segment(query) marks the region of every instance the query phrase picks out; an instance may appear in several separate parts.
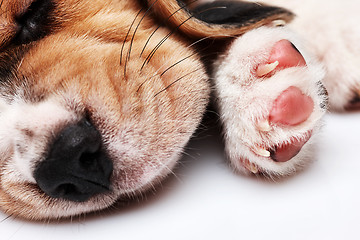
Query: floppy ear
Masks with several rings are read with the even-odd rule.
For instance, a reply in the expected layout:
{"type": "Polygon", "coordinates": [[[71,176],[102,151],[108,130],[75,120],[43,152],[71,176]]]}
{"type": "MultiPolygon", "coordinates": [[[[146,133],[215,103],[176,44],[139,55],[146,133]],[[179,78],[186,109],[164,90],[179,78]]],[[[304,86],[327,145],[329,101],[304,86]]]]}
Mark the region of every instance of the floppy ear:
{"type": "Polygon", "coordinates": [[[250,30],[270,23],[277,20],[288,22],[292,20],[295,15],[291,12],[283,8],[271,6],[260,3],[254,3],[234,0],[232,1],[219,1],[208,3],[195,7],[191,7],[196,4],[197,0],[188,0],[185,2],[178,0],[147,0],[148,6],[152,8],[157,17],[166,22],[178,28],[188,36],[199,37],[225,38],[231,36],[240,35],[250,30]]]}

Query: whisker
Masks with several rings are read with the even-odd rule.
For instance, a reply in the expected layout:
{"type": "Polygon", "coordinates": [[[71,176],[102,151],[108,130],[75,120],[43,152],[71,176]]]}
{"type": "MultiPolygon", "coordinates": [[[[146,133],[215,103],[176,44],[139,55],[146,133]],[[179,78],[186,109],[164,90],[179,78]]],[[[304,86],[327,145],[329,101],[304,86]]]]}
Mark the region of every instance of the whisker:
{"type": "Polygon", "coordinates": [[[138,93],[141,88],[145,83],[158,75],[158,73],[157,73],[152,76],[143,81],[139,86],[137,90],[138,93]]]}
{"type": "MultiPolygon", "coordinates": [[[[197,54],[198,53],[194,53],[180,60],[169,67],[162,72],[161,74],[157,73],[152,76],[148,78],[140,84],[137,90],[138,93],[139,91],[144,84],[152,79],[157,76],[158,76],[162,77],[166,72],[180,63],[189,58],[197,54]]],[[[205,54],[207,55],[203,55],[203,56],[207,57],[205,56],[209,56],[212,54],[205,54]]],[[[167,63],[163,64],[160,68],[166,64],[167,63]]],[[[208,38],[207,36],[206,38],[208,38]]]]}
{"type": "MultiPolygon", "coordinates": [[[[174,67],[180,63],[193,56],[197,54],[195,53],[192,54],[184,58],[173,64],[162,72],[161,74],[157,73],[152,76],[151,77],[146,79],[145,81],[141,83],[137,90],[137,93],[140,89],[146,82],[159,75],[161,77],[169,70],[174,67]]],[[[162,65],[163,67],[166,63],[162,65]]]]}
{"type": "Polygon", "coordinates": [[[189,58],[195,55],[197,53],[194,53],[180,60],[169,67],[163,71],[160,75],[161,78],[167,71],[168,71],[172,68],[184,61],[189,58]]]}
{"type": "MultiPolygon", "coordinates": [[[[163,71],[160,75],[161,78],[166,72],[180,63],[184,61],[197,54],[197,53],[194,52],[194,53],[180,60],[169,67],[163,71]]],[[[205,37],[189,45],[188,48],[192,47],[200,42],[205,40],[209,38],[210,37],[205,37]]]]}
{"type": "Polygon", "coordinates": [[[176,83],[178,82],[187,76],[193,73],[202,69],[203,68],[197,68],[197,69],[186,74],[176,80],[171,83],[166,87],[162,90],[158,92],[158,93],[154,95],[154,98],[158,96],[161,93],[167,90],[168,89],[176,83]]]}
{"type": "MultiPolygon", "coordinates": [[[[171,66],[165,70],[160,74],[160,77],[164,75],[166,71],[187,59],[196,54],[194,53],[182,59],[175,63],[171,66]]],[[[197,44],[211,37],[205,37],[203,38],[198,40],[194,42],[186,47],[187,49],[192,47],[197,44]]],[[[146,82],[159,75],[158,73],[157,73],[152,76],[148,78],[140,84],[137,90],[138,93],[140,89],[146,82]]],[[[161,68],[168,63],[171,59],[170,60],[166,62],[161,66],[160,65],[159,69],[161,68]]]]}
{"type": "MultiPolygon", "coordinates": [[[[134,24],[138,16],[139,16],[143,9],[140,9],[132,22],[126,35],[122,45],[120,57],[120,65],[122,65],[122,59],[124,47],[127,39],[134,24]]],[[[126,72],[126,68],[124,71],[126,72]]],[[[125,76],[125,73],[124,74],[125,76]]]]}
{"type": "MultiPolygon", "coordinates": [[[[140,72],[144,67],[144,66],[150,62],[152,58],[155,54],[156,52],[166,40],[168,40],[181,26],[194,17],[195,16],[191,15],[185,20],[181,23],[168,34],[158,43],[146,58],[140,69],[140,72]]],[[[200,12],[201,13],[211,10],[212,9],[206,9],[200,12]]]]}
{"type": "Polygon", "coordinates": [[[145,60],[140,69],[140,72],[144,67],[145,65],[149,63],[156,52],[162,45],[165,41],[169,39],[180,27],[192,18],[194,17],[192,16],[191,16],[188,18],[180,24],[168,34],[160,41],[150,53],[145,60]]]}
{"type": "MultiPolygon", "coordinates": [[[[159,25],[151,34],[147,40],[141,52],[139,57],[141,57],[144,52],[146,47],[148,44],[150,40],[157,31],[157,30],[163,26],[159,25]]],[[[186,4],[173,13],[168,17],[166,19],[164,22],[166,22],[174,15],[178,12],[184,9],[184,8],[189,6],[194,3],[198,1],[199,0],[195,0],[193,1],[188,4],[186,4]]]]}
{"type": "MultiPolygon", "coordinates": [[[[196,148],[190,149],[191,148],[187,148],[183,149],[182,153],[183,155],[188,157],[192,159],[192,160],[196,160],[199,158],[195,156],[187,152],[187,151],[192,150],[200,150],[198,149],[194,149],[196,148]]],[[[182,161],[182,163],[184,167],[184,163],[182,161]]]]}
{"type": "MultiPolygon", "coordinates": [[[[13,215],[14,214],[10,214],[10,215],[0,221],[0,223],[2,223],[6,221],[12,217],[13,215]]],[[[4,2],[2,0],[1,4],[4,2]]],[[[2,5],[0,5],[0,6],[1,6],[2,5]]]]}
{"type": "Polygon", "coordinates": [[[153,6],[159,1],[157,0],[155,0],[148,8],[144,14],[143,15],[136,27],[132,37],[128,53],[127,58],[128,61],[130,58],[131,51],[134,40],[135,35],[140,25],[143,20],[148,14],[153,6]]]}
{"type": "Polygon", "coordinates": [[[165,164],[161,162],[161,159],[159,159],[154,163],[156,164],[149,162],[149,164],[155,169],[157,169],[157,166],[155,164],[159,165],[159,166],[164,168],[169,171],[169,173],[175,177],[180,183],[182,183],[182,179],[178,177],[176,173],[175,173],[173,169],[170,168],[165,164]]]}

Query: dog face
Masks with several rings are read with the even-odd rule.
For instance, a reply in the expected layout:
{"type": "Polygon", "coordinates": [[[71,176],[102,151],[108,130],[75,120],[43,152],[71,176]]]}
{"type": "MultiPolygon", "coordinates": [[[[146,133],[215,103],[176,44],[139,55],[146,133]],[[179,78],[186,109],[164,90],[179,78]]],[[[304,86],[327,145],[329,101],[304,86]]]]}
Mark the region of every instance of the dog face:
{"type": "MultiPolygon", "coordinates": [[[[0,207],[8,213],[31,219],[42,219],[66,217],[106,208],[120,198],[135,195],[146,190],[168,175],[200,121],[207,103],[210,89],[204,68],[189,39],[178,34],[181,25],[186,36],[199,37],[204,36],[221,37],[245,31],[250,25],[223,28],[223,24],[211,26],[193,18],[175,1],[150,1],[144,4],[138,1],[112,0],[12,0],[1,2],[0,31],[0,96],[0,207]],[[166,23],[169,27],[159,27],[159,19],[166,23]]],[[[271,13],[268,21],[282,16],[271,13]]],[[[264,24],[264,18],[259,18],[255,23],[264,24]]]]}

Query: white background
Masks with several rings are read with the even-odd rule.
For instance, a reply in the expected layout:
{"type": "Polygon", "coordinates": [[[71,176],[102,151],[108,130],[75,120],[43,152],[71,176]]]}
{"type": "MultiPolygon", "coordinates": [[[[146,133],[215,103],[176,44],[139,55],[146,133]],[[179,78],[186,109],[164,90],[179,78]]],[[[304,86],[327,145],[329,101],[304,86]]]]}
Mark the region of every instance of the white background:
{"type": "Polygon", "coordinates": [[[11,218],[5,219],[6,215],[0,212],[0,240],[55,240],[74,239],[78,240],[109,239],[123,239],[127,240],[138,239],[205,239],[209,240],[216,239],[288,239],[327,239],[360,239],[360,113],[326,115],[326,124],[319,142],[318,156],[312,165],[304,171],[292,177],[274,182],[255,177],[246,177],[233,173],[224,160],[219,136],[213,131],[205,132],[210,137],[193,140],[189,146],[188,156],[183,158],[175,172],[177,177],[172,176],[152,195],[140,202],[76,220],[56,223],[32,223],[11,218]]]}

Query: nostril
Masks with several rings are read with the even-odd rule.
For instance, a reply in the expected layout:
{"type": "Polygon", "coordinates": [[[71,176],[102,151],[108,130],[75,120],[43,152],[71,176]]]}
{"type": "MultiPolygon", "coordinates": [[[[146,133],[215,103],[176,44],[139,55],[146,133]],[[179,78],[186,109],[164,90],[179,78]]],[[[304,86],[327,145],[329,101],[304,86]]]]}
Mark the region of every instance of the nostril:
{"type": "Polygon", "coordinates": [[[59,195],[64,196],[78,192],[78,191],[75,185],[67,183],[68,184],[62,184],[57,187],[56,190],[57,191],[59,195]]]}
{"type": "Polygon", "coordinates": [[[84,120],[76,124],[68,126],[62,130],[50,148],[47,158],[38,165],[34,172],[34,176],[40,188],[47,194],[52,197],[66,199],[71,201],[82,202],[87,200],[94,195],[109,191],[110,185],[110,178],[113,168],[112,163],[102,148],[101,142],[101,135],[88,121],[84,120]]]}
{"type": "Polygon", "coordinates": [[[74,180],[70,182],[72,183],[67,183],[61,184],[55,187],[55,189],[51,191],[51,195],[49,194],[52,197],[56,198],[60,198],[68,200],[75,202],[84,202],[88,200],[88,199],[96,194],[98,194],[104,192],[109,191],[109,188],[106,186],[99,185],[91,182],[78,180],[74,180]]]}
{"type": "MultiPolygon", "coordinates": [[[[57,198],[67,198],[68,200],[77,201],[82,201],[77,198],[70,197],[72,196],[76,196],[80,195],[80,192],[74,184],[66,183],[67,184],[62,184],[56,187],[55,191],[52,191],[57,194],[57,198]]],[[[88,196],[84,196],[84,198],[88,198],[88,196]]]]}

